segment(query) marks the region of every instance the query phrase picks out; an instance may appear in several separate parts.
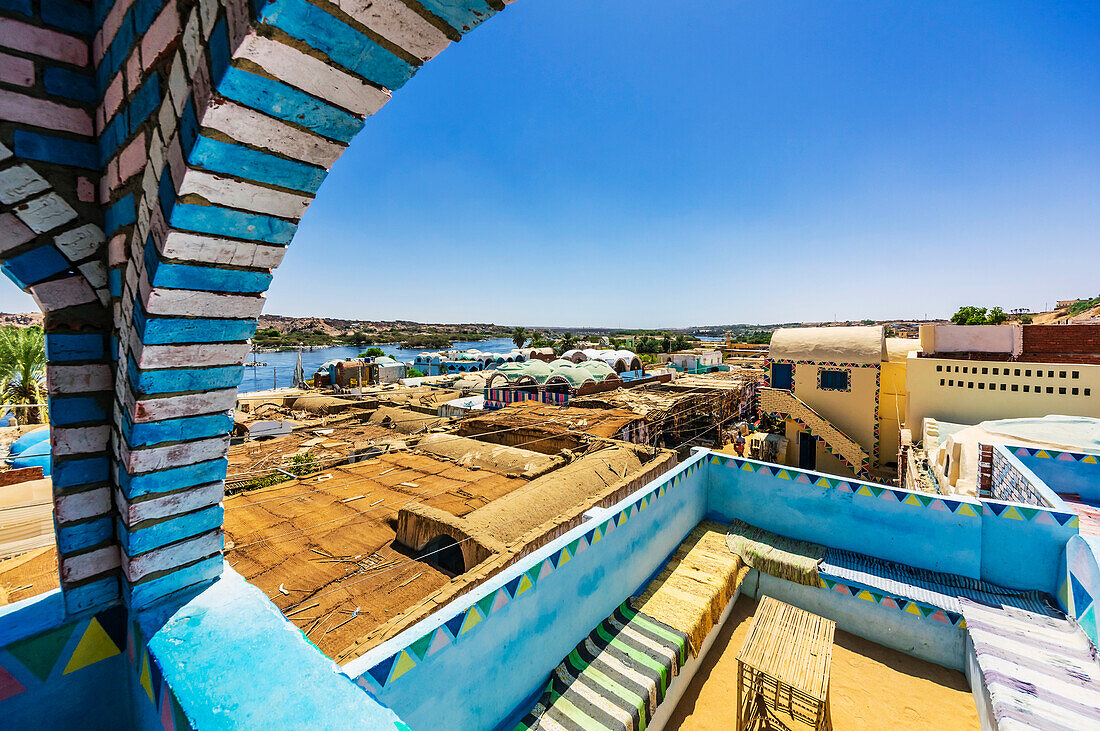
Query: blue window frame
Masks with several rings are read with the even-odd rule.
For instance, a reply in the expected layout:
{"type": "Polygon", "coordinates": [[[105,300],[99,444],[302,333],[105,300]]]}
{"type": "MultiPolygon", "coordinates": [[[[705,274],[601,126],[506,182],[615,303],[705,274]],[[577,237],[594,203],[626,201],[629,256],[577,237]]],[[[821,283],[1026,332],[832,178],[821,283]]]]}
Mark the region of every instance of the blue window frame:
{"type": "Polygon", "coordinates": [[[820,388],[823,390],[835,390],[846,391],[850,389],[849,372],[845,370],[830,370],[822,369],[820,372],[820,388]]]}
{"type": "Polygon", "coordinates": [[[793,365],[788,363],[773,363],[771,371],[771,386],[776,389],[791,390],[793,383],[793,365]]]}

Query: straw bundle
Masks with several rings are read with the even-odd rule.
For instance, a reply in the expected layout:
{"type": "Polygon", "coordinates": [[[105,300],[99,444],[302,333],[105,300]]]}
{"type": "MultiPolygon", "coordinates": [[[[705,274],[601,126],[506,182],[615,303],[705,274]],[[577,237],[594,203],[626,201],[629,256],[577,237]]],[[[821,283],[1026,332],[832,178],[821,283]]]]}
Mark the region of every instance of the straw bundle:
{"type": "Polygon", "coordinates": [[[748,569],[737,555],[732,554],[726,544],[727,527],[705,520],[697,526],[680,545],[660,573],[633,602],[635,609],[685,633],[688,637],[692,655],[696,655],[705,638],[716,624],[726,606],[735,593],[748,569]]]}
{"type": "Polygon", "coordinates": [[[825,547],[819,544],[783,537],[736,519],[731,525],[726,539],[729,551],[738,556],[750,567],[784,580],[815,587],[820,586],[818,567],[825,555],[825,547]]]}

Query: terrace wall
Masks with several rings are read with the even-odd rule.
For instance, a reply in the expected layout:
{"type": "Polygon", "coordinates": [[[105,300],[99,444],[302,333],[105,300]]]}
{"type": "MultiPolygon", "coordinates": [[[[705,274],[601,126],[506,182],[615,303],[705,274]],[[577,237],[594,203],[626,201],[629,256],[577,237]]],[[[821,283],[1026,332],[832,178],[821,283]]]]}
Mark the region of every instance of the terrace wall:
{"type": "Polygon", "coordinates": [[[1009,449],[1016,459],[1056,493],[1062,495],[1078,495],[1085,500],[1100,500],[1100,455],[1087,453],[1023,447],[1010,447],[1009,449]]]}
{"type": "Polygon", "coordinates": [[[587,633],[627,597],[637,592],[706,513],[708,480],[704,452],[688,460],[614,506],[600,510],[591,519],[505,571],[475,591],[344,667],[344,671],[414,728],[432,728],[444,717],[452,728],[494,728],[541,691],[548,673],[587,633]]]}

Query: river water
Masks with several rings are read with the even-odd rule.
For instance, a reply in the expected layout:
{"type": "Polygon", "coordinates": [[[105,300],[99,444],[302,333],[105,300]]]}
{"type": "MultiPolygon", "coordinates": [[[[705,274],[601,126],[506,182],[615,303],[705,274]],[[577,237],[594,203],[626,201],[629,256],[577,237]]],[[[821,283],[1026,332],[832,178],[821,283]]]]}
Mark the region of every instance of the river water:
{"type": "MultiPolygon", "coordinates": [[[[267,365],[246,368],[239,390],[243,392],[265,390],[274,387],[290,387],[297,358],[297,350],[255,353],[255,359],[267,365]]],[[[306,379],[310,378],[323,363],[335,359],[352,359],[372,346],[336,346],[302,350],[303,369],[306,379]]],[[[510,338],[496,338],[479,341],[455,341],[450,349],[461,350],[473,348],[492,353],[507,353],[515,347],[510,338]]],[[[404,349],[391,345],[380,345],[385,354],[399,361],[409,362],[426,349],[404,349]]]]}

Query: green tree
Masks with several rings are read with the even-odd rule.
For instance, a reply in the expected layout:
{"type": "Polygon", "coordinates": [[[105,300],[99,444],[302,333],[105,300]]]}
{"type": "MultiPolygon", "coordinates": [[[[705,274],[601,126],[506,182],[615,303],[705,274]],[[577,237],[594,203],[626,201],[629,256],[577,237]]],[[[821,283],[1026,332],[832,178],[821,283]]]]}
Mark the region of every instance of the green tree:
{"type": "Polygon", "coordinates": [[[682,334],[678,334],[675,338],[672,346],[674,351],[681,351],[689,348],[692,342],[691,338],[682,334]]]}
{"type": "Polygon", "coordinates": [[[406,378],[414,378],[423,377],[425,374],[421,371],[415,368],[409,367],[406,371],[406,378]]]}
{"type": "Polygon", "coordinates": [[[987,319],[987,324],[997,325],[1002,324],[1008,320],[1008,314],[1000,307],[993,307],[989,312],[987,319]]]}
{"type": "Polygon", "coordinates": [[[576,336],[569,332],[564,332],[558,342],[558,346],[561,353],[563,353],[574,348],[577,341],[576,336]]]}
{"type": "Polygon", "coordinates": [[[522,348],[527,340],[528,338],[528,334],[525,328],[518,326],[513,329],[511,334],[511,338],[517,349],[518,348],[522,348]]]}
{"type": "Polygon", "coordinates": [[[539,348],[548,347],[551,343],[542,332],[537,332],[537,331],[532,334],[529,344],[530,347],[535,348],[539,348]]]}
{"type": "Polygon", "coordinates": [[[36,423],[43,420],[46,400],[44,383],[46,362],[44,333],[41,327],[5,328],[0,331],[0,387],[5,404],[39,407],[15,409],[17,419],[22,423],[36,423]]]}
{"type": "Polygon", "coordinates": [[[958,325],[982,325],[987,324],[987,309],[973,306],[964,306],[959,308],[955,314],[951,317],[951,322],[958,325]]]}
{"type": "Polygon", "coordinates": [[[1019,316],[1018,321],[1022,324],[1032,324],[1034,318],[1030,313],[1026,313],[1019,316]]]}
{"type": "Polygon", "coordinates": [[[359,354],[359,358],[378,357],[382,357],[386,355],[382,349],[378,347],[372,347],[364,352],[359,354]]]}

